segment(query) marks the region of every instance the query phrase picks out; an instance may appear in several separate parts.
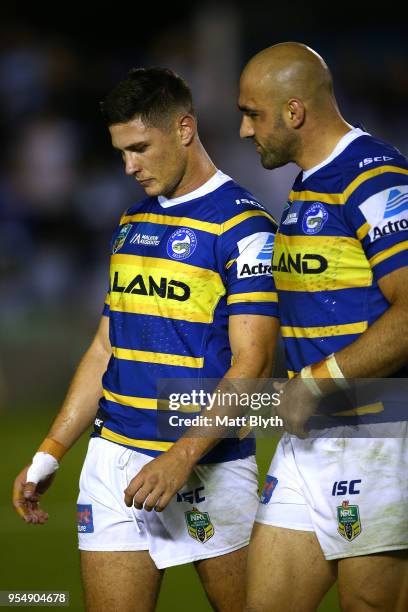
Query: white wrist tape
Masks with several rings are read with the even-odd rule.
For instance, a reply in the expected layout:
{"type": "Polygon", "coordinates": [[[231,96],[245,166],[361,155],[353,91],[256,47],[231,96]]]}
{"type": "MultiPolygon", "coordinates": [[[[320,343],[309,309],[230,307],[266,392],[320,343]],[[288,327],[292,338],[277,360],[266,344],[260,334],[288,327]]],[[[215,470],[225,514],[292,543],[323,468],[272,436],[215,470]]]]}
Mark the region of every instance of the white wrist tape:
{"type": "Polygon", "coordinates": [[[32,463],[27,472],[27,482],[31,482],[37,484],[39,481],[43,480],[52,474],[57,470],[59,466],[59,462],[51,454],[43,452],[37,452],[33,458],[32,463]]]}

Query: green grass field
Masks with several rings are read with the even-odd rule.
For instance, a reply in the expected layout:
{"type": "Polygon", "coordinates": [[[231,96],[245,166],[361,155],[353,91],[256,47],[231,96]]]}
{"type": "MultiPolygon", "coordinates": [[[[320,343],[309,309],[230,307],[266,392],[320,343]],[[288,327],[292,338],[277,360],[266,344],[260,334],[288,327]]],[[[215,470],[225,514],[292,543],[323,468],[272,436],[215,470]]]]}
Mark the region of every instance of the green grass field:
{"type": "MultiPolygon", "coordinates": [[[[62,590],[70,592],[70,610],[77,612],[84,611],[81,593],[75,519],[79,472],[86,451],[87,441],[86,435],[65,458],[54,484],[45,497],[42,505],[50,514],[49,523],[43,526],[26,525],[12,509],[10,500],[12,483],[17,473],[30,459],[34,450],[46,433],[53,416],[35,411],[23,411],[14,417],[3,415],[2,424],[2,442],[0,522],[2,556],[0,580],[0,590],[62,590]]],[[[180,566],[167,571],[164,580],[157,610],[163,612],[174,610],[178,612],[207,612],[211,610],[193,568],[189,566],[180,566]]],[[[260,439],[257,454],[262,479],[270,463],[273,439],[260,439]]],[[[319,612],[334,612],[339,610],[336,600],[336,593],[332,589],[319,609],[319,612]]]]}

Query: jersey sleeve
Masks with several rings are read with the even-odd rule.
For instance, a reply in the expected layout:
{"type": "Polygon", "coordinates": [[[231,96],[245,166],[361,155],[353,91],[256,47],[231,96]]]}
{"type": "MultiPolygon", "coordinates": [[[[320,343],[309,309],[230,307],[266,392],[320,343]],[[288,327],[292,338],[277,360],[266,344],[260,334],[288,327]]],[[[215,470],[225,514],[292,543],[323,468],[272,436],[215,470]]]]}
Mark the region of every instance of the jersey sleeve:
{"type": "Polygon", "coordinates": [[[222,270],[227,288],[227,306],[229,315],[247,314],[266,315],[278,317],[278,305],[277,294],[272,274],[271,260],[275,234],[277,227],[271,216],[267,212],[260,211],[255,215],[251,210],[225,223],[220,237],[222,270]]]}
{"type": "Polygon", "coordinates": [[[363,180],[359,177],[359,186],[353,191],[345,205],[345,212],[346,218],[356,237],[361,243],[376,281],[393,271],[408,265],[408,165],[402,162],[400,166],[381,166],[365,173],[367,179],[363,180]]]}

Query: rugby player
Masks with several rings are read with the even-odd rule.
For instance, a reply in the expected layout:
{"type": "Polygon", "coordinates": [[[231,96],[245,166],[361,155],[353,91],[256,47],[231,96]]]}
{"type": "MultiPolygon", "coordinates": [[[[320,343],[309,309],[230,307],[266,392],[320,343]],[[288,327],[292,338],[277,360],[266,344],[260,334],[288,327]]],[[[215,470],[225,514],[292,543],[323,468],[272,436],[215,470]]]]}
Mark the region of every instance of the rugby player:
{"type": "Polygon", "coordinates": [[[81,474],[78,504],[78,526],[82,576],[88,610],[149,611],[155,607],[164,568],[193,561],[212,605],[219,611],[243,609],[246,553],[257,505],[257,472],[252,438],[222,440],[212,448],[214,441],[204,438],[172,440],[159,437],[157,425],[157,379],[170,378],[253,378],[270,376],[277,328],[277,300],[270,263],[275,227],[272,217],[252,195],[215,167],[199,140],[191,93],[186,83],[169,69],[134,69],[107,96],[101,107],[114,147],[123,157],[126,174],[135,178],[148,196],[125,211],[111,239],[110,286],[99,328],[75,375],[63,406],[31,464],[22,470],[14,484],[14,506],[27,523],[43,524],[49,516],[39,506],[39,496],[48,488],[61,458],[93,421],[95,427],[81,474]]]}
{"type": "MultiPolygon", "coordinates": [[[[407,437],[350,438],[306,437],[305,423],[314,411],[317,396],[324,395],[352,379],[403,375],[408,358],[408,162],[396,148],[347,123],[338,110],[329,69],[318,53],[299,43],[281,43],[261,51],[250,60],[241,74],[239,106],[243,114],[239,136],[253,140],[264,168],[273,169],[295,161],[302,170],[296,179],[283,212],[275,242],[272,267],[278,294],[280,320],[290,378],[283,393],[291,398],[276,409],[287,430],[279,444],[266,481],[251,540],[248,561],[248,612],[294,610],[315,611],[327,590],[337,579],[342,610],[361,612],[374,609],[400,611],[408,609],[408,532],[407,437]]],[[[380,414],[340,413],[351,425],[381,418],[380,414]]]]}

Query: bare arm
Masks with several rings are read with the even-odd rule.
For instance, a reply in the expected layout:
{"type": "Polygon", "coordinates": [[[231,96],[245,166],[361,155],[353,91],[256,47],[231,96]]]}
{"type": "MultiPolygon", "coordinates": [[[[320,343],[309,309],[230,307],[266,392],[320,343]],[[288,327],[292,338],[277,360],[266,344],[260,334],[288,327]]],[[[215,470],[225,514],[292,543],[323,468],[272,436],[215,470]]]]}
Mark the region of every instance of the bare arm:
{"type": "MultiPolygon", "coordinates": [[[[403,267],[381,278],[378,284],[383,294],[391,305],[382,316],[352,343],[335,353],[335,358],[343,376],[350,379],[383,377],[392,374],[408,363],[408,267],[403,267]]],[[[277,410],[278,415],[283,419],[286,430],[300,437],[305,437],[304,424],[314,412],[318,401],[305,384],[301,377],[297,376],[290,381],[285,386],[284,400],[277,410]]],[[[318,377],[318,384],[320,391],[324,394],[330,394],[336,387],[335,381],[318,377]]]]}
{"type": "MultiPolygon", "coordinates": [[[[109,338],[109,321],[107,317],[102,317],[98,330],[91,344],[81,361],[71,383],[63,405],[49,431],[48,436],[67,449],[71,447],[92,422],[97,411],[98,401],[102,394],[102,376],[106,369],[111,353],[109,338]]],[[[20,473],[15,480],[13,490],[13,505],[15,509],[27,522],[38,523],[44,523],[49,516],[39,508],[39,496],[47,490],[53,479],[54,474],[36,484],[26,482],[29,464],[20,473]]]]}
{"type": "Polygon", "coordinates": [[[61,409],[49,430],[48,437],[55,439],[69,449],[92,423],[98,408],[98,401],[102,395],[102,378],[111,355],[111,347],[109,339],[109,317],[102,316],[101,320],[96,334],[90,346],[83,357],[74,376],[61,409]]]}
{"type": "MultiPolygon", "coordinates": [[[[185,483],[195,465],[204,454],[220,441],[220,437],[206,437],[188,438],[187,434],[181,438],[165,453],[146,465],[133,479],[125,491],[125,502],[129,507],[134,503],[138,509],[144,506],[147,511],[155,508],[159,512],[166,507],[172,497],[185,483]]],[[[224,379],[236,379],[243,378],[250,379],[271,377],[279,324],[277,318],[257,315],[235,315],[229,317],[229,334],[231,347],[234,359],[233,364],[225,374],[224,379]]]]}
{"type": "Polygon", "coordinates": [[[378,284],[383,294],[390,304],[390,308],[354,342],[336,353],[336,358],[343,375],[350,378],[380,377],[390,375],[408,363],[408,266],[394,271],[380,279],[378,284]]]}

